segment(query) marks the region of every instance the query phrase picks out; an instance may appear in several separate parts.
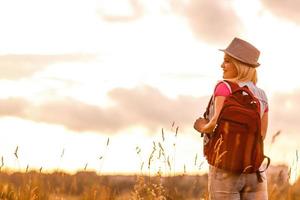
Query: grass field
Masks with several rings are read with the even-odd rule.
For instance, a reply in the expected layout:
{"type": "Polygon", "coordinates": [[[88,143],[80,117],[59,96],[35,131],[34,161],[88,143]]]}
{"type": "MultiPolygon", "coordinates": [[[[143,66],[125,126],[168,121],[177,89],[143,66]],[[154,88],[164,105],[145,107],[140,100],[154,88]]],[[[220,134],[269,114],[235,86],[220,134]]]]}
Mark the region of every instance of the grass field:
{"type": "MultiPolygon", "coordinates": [[[[0,199],[15,200],[107,200],[127,200],[131,199],[157,200],[171,199],[178,200],[184,200],[207,199],[207,175],[192,176],[188,175],[183,175],[167,177],[163,177],[158,174],[157,176],[141,176],[137,175],[127,176],[116,175],[112,176],[100,176],[95,173],[90,171],[78,172],[72,175],[61,172],[49,173],[50,174],[32,171],[26,173],[12,172],[0,172],[0,199]]],[[[287,166],[271,166],[268,173],[268,187],[270,200],[295,200],[300,199],[300,179],[292,185],[288,183],[289,175],[287,166]]]]}

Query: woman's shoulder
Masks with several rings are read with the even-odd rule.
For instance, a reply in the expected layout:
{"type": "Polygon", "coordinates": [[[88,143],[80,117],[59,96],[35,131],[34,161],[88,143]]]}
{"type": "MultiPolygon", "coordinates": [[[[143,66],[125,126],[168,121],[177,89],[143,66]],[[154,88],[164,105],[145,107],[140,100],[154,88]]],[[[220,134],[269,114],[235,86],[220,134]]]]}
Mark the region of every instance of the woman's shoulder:
{"type": "Polygon", "coordinates": [[[238,85],[242,86],[246,85],[255,95],[257,97],[263,101],[268,102],[268,100],[267,96],[265,92],[262,88],[258,87],[257,85],[252,82],[248,81],[250,82],[243,82],[238,85]]]}
{"type": "Polygon", "coordinates": [[[225,85],[229,87],[230,87],[230,86],[227,80],[218,80],[215,85],[216,88],[218,85],[225,85]]]}
{"type": "Polygon", "coordinates": [[[215,83],[215,88],[220,87],[222,87],[227,88],[231,93],[232,90],[231,85],[233,84],[237,84],[235,82],[227,80],[218,80],[216,84],[215,83]]]}
{"type": "Polygon", "coordinates": [[[267,102],[268,102],[268,99],[265,91],[261,88],[257,87],[261,97],[267,102]]]}
{"type": "Polygon", "coordinates": [[[232,93],[230,85],[225,81],[223,80],[219,80],[216,84],[214,90],[214,95],[217,96],[227,96],[231,94],[232,93]]]}
{"type": "Polygon", "coordinates": [[[256,86],[257,89],[256,96],[263,104],[264,105],[263,108],[263,112],[268,112],[269,108],[267,95],[266,95],[265,91],[261,88],[256,86]]]}

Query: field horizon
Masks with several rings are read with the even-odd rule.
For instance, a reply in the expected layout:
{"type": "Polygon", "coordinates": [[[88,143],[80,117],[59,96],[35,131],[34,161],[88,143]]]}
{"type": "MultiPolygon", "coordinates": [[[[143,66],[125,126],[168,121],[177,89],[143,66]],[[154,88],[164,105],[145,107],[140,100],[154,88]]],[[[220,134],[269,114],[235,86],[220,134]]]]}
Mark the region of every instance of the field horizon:
{"type": "MultiPolygon", "coordinates": [[[[33,170],[27,172],[9,171],[0,171],[0,199],[20,199],[24,200],[31,199],[55,200],[53,199],[77,200],[81,199],[90,200],[96,200],[113,199],[118,200],[133,199],[172,199],[177,200],[186,199],[190,200],[197,199],[207,199],[207,174],[189,175],[188,173],[179,175],[165,176],[159,173],[155,176],[149,176],[145,174],[134,174],[126,175],[122,174],[114,175],[100,175],[93,171],[88,170],[84,171],[79,171],[74,174],[69,174],[63,171],[58,171],[50,173],[33,170]]],[[[295,200],[300,199],[300,181],[299,179],[292,184],[288,183],[291,177],[290,168],[286,165],[279,165],[275,166],[271,165],[267,170],[268,182],[268,190],[270,200],[295,200]]]]}

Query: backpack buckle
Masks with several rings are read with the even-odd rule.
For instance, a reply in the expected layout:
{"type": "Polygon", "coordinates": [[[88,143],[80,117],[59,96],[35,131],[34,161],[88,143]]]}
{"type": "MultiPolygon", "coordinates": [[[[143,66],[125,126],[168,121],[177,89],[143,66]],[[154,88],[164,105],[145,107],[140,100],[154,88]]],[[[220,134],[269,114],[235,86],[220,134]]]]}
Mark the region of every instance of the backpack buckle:
{"type": "Polygon", "coordinates": [[[216,124],[213,130],[214,133],[216,129],[217,129],[218,125],[219,124],[216,124]]]}

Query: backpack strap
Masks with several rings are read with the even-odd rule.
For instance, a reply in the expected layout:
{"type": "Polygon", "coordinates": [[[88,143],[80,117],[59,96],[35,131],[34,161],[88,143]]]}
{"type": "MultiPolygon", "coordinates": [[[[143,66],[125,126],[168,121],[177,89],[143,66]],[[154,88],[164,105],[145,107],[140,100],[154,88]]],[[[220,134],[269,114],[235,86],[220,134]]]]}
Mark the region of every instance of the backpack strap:
{"type": "MultiPolygon", "coordinates": [[[[238,84],[225,80],[222,80],[221,82],[220,80],[215,87],[216,90],[216,88],[218,85],[218,84],[223,83],[227,85],[229,90],[230,90],[231,94],[234,88],[235,90],[239,88],[238,84]]],[[[210,99],[208,105],[207,105],[205,113],[204,112],[203,116],[206,120],[209,114],[209,109],[211,104],[214,99],[214,94],[213,94],[210,99]]]]}
{"type": "Polygon", "coordinates": [[[266,165],[265,169],[261,170],[262,171],[258,170],[256,172],[256,177],[257,175],[258,182],[261,182],[259,183],[263,182],[263,180],[261,174],[262,172],[267,171],[265,170],[269,167],[271,159],[270,161],[270,158],[268,156],[264,156],[265,159],[267,159],[267,167],[266,165]]]}
{"type": "MultiPolygon", "coordinates": [[[[239,85],[235,83],[227,81],[228,80],[221,80],[223,81],[219,81],[215,87],[216,90],[217,85],[221,83],[222,83],[226,84],[229,88],[228,89],[230,90],[231,94],[233,90],[231,89],[235,89],[235,90],[239,88],[239,85]]],[[[206,110],[203,115],[204,118],[207,119],[208,119],[208,115],[210,114],[209,110],[210,112],[210,107],[212,103],[214,100],[214,95],[215,94],[211,95],[210,99],[207,105],[206,110]]],[[[205,134],[201,133],[201,137],[203,137],[203,135],[205,134]]],[[[209,134],[208,137],[210,137],[209,134]]]]}
{"type": "MultiPolygon", "coordinates": [[[[209,112],[210,106],[214,98],[214,95],[212,95],[210,99],[208,104],[207,105],[206,110],[203,115],[204,118],[207,119],[208,119],[209,112]]],[[[204,135],[204,133],[201,133],[201,137],[205,136],[204,135]]]]}
{"type": "Polygon", "coordinates": [[[213,94],[210,99],[208,104],[207,105],[206,110],[203,115],[203,116],[206,120],[209,114],[209,109],[211,104],[213,100],[213,94]]]}
{"type": "Polygon", "coordinates": [[[241,91],[246,93],[250,96],[251,96],[252,99],[257,100],[257,99],[250,90],[247,86],[240,87],[237,83],[226,80],[223,81],[225,82],[229,85],[230,85],[232,92],[233,93],[241,91]]]}
{"type": "Polygon", "coordinates": [[[255,102],[257,107],[257,108],[260,114],[261,110],[260,112],[260,104],[259,100],[255,97],[251,90],[246,85],[242,87],[240,87],[237,83],[226,80],[223,81],[226,82],[229,86],[230,84],[231,90],[232,88],[232,93],[239,92],[244,92],[252,98],[254,104],[255,102]]]}
{"type": "Polygon", "coordinates": [[[231,90],[231,94],[232,93],[237,90],[241,88],[237,83],[226,80],[223,80],[222,82],[229,86],[231,90]]]}

